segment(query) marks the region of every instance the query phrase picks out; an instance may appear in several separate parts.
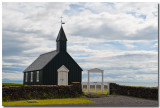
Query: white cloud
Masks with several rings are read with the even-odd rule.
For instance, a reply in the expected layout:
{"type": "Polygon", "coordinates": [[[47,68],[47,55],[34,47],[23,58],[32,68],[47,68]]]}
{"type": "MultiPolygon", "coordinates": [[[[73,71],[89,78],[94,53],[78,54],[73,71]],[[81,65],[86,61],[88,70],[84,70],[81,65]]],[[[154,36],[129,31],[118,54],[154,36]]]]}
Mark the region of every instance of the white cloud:
{"type": "MultiPolygon", "coordinates": [[[[56,49],[56,39],[60,26],[60,15],[64,16],[63,22],[65,20],[64,30],[66,34],[68,41],[68,51],[78,63],[84,70],[83,76],[87,75],[86,74],[86,69],[97,67],[104,69],[106,75],[114,75],[105,77],[105,81],[119,81],[123,79],[130,81],[135,80],[152,80],[152,78],[147,77],[152,73],[158,73],[157,60],[158,52],[154,48],[158,45],[157,42],[158,33],[157,32],[157,3],[2,3],[3,12],[2,16],[3,20],[2,24],[3,35],[2,40],[3,38],[3,78],[9,78],[13,79],[13,76],[18,79],[22,79],[22,71],[29,65],[41,54],[56,49]],[[18,70],[13,72],[9,71],[17,66],[21,66],[18,70]],[[21,73],[18,75],[16,74],[21,73]]],[[[152,74],[155,79],[157,74],[152,74]]],[[[85,76],[82,80],[86,80],[85,76]]],[[[98,80],[100,78],[94,78],[98,80]]]]}
{"type": "MultiPolygon", "coordinates": [[[[91,34],[92,35],[90,32],[96,33],[98,37],[99,36],[104,35],[105,32],[107,33],[105,34],[110,34],[110,32],[108,31],[98,32],[97,30],[101,31],[105,28],[110,30],[110,29],[115,31],[112,32],[119,32],[119,35],[111,32],[111,33],[112,34],[108,36],[110,37],[114,35],[118,35],[113,38],[107,38],[105,35],[106,39],[120,39],[123,35],[124,37],[125,38],[132,39],[132,36],[136,34],[142,30],[146,29],[148,27],[153,27],[155,30],[157,27],[157,16],[156,18],[153,14],[154,11],[156,14],[157,10],[157,4],[153,3],[154,4],[146,3],[140,3],[136,4],[128,3],[114,3],[114,7],[116,8],[111,8],[111,6],[110,5],[106,5],[102,3],[86,3],[85,8],[88,8],[95,11],[100,10],[99,13],[95,13],[89,10],[87,10],[80,12],[80,14],[71,18],[69,18],[70,20],[71,25],[77,25],[76,27],[68,25],[67,26],[68,30],[66,31],[72,30],[69,32],[78,32],[79,30],[83,30],[83,32],[85,32],[80,35],[82,36],[87,32],[91,34]],[[135,13],[142,15],[144,14],[146,17],[146,19],[143,19],[139,17],[136,17],[130,14],[126,14],[131,7],[133,10],[131,9],[130,12],[135,11],[135,13]],[[142,11],[145,10],[149,10],[147,9],[152,9],[148,11],[142,11]],[[91,31],[89,31],[89,29],[93,30],[91,31]],[[146,7],[147,6],[149,7],[146,9],[146,7]],[[85,29],[88,30],[88,31],[85,31],[85,29]],[[136,11],[134,10],[135,8],[136,10],[136,11]],[[152,17],[149,16],[153,15],[152,16],[152,17]],[[101,29],[103,29],[102,30],[98,30],[101,29]]],[[[147,39],[145,37],[141,36],[143,39],[147,39]]]]}
{"type": "Polygon", "coordinates": [[[3,80],[4,79],[17,80],[22,80],[23,79],[22,75],[23,77],[23,73],[17,72],[11,73],[7,73],[3,72],[2,75],[3,80]]]}
{"type": "Polygon", "coordinates": [[[158,47],[158,43],[156,43],[151,47],[153,48],[158,47]]]}

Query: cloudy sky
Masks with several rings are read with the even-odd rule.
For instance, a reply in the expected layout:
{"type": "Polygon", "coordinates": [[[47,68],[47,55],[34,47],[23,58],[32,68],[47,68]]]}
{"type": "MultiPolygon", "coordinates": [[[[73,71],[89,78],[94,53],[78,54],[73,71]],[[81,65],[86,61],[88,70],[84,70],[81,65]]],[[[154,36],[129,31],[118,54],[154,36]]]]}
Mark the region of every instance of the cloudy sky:
{"type": "MultiPolygon", "coordinates": [[[[23,80],[23,70],[35,60],[39,55],[56,49],[56,40],[60,27],[60,16],[64,16],[63,20],[66,24],[63,27],[68,40],[68,45],[67,49],[69,53],[83,69],[83,81],[87,81],[87,70],[96,67],[104,70],[104,81],[131,82],[157,82],[158,78],[158,31],[157,33],[158,23],[157,19],[158,17],[158,3],[102,3],[82,3],[33,3],[6,3],[8,2],[2,4],[2,46],[3,56],[2,54],[3,79],[18,80],[23,80]]],[[[101,74],[90,74],[91,81],[101,81],[101,74]]]]}

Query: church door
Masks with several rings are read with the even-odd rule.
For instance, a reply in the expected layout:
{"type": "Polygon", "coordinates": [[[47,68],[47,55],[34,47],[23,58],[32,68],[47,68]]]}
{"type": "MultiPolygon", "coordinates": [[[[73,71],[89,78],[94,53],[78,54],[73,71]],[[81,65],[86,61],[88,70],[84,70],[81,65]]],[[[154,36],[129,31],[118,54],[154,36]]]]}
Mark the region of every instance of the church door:
{"type": "Polygon", "coordinates": [[[63,65],[57,70],[58,72],[58,85],[68,85],[68,74],[69,70],[63,65]]]}

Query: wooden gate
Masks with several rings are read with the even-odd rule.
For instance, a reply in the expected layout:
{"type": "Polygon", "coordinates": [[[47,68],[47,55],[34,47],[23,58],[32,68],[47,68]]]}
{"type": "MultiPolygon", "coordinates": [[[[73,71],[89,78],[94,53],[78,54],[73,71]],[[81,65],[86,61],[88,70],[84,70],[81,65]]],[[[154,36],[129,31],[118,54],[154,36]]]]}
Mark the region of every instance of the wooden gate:
{"type": "Polygon", "coordinates": [[[87,83],[87,82],[83,82],[81,83],[82,85],[82,91],[88,93],[101,93],[99,92],[106,94],[108,94],[109,96],[110,92],[109,89],[110,91],[109,82],[107,84],[107,82],[102,85],[100,82],[90,82],[90,84],[87,83]],[[87,89],[90,88],[90,90],[87,89]],[[91,87],[88,87],[89,86],[91,87]],[[102,86],[103,86],[104,87],[102,87],[102,86]],[[103,88],[103,91],[102,89],[103,88]]]}

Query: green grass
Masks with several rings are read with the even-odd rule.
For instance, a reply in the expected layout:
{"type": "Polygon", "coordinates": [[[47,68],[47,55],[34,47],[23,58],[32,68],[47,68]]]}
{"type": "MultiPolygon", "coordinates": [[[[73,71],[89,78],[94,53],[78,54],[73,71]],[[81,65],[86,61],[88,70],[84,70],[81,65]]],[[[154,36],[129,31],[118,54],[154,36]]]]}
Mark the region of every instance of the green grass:
{"type": "MultiPolygon", "coordinates": [[[[128,86],[130,87],[135,87],[148,88],[158,88],[158,86],[156,87],[151,87],[139,86],[128,86]]],[[[126,86],[128,85],[120,85],[122,86],[126,86]]]]}
{"type": "Polygon", "coordinates": [[[12,83],[2,83],[2,85],[22,85],[24,84],[12,83]]]}
{"type": "MultiPolygon", "coordinates": [[[[106,91],[103,92],[105,93],[99,92],[102,90],[99,88],[96,89],[97,91],[96,93],[95,90],[94,88],[90,88],[90,92],[92,92],[99,94],[106,94],[107,96],[108,92],[106,91]]],[[[87,92],[87,89],[85,88],[83,88],[83,92],[87,92]]]]}
{"type": "MultiPolygon", "coordinates": [[[[91,93],[92,92],[95,92],[95,88],[90,88],[91,93]]],[[[97,88],[96,91],[99,92],[101,91],[101,88],[97,88]]],[[[82,91],[87,92],[87,89],[85,88],[82,89],[84,90],[82,91]]]]}
{"type": "Polygon", "coordinates": [[[81,98],[68,98],[66,99],[54,99],[40,100],[35,100],[38,102],[33,103],[35,102],[28,102],[27,100],[23,101],[16,101],[6,102],[2,102],[2,105],[5,106],[28,106],[43,105],[51,105],[66,104],[79,104],[90,103],[94,103],[94,101],[89,100],[81,98]]]}
{"type": "Polygon", "coordinates": [[[149,88],[159,88],[157,87],[146,87],[140,86],[138,87],[149,88]]]}

